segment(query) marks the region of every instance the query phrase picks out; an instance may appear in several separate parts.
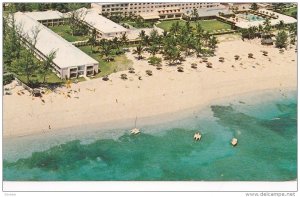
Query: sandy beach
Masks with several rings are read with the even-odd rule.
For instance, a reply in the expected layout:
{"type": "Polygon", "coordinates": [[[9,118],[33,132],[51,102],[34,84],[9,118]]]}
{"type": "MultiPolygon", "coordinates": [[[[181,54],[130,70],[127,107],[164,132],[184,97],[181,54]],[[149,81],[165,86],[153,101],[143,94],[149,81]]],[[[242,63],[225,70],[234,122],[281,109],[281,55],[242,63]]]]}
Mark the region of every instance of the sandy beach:
{"type": "MultiPolygon", "coordinates": [[[[205,63],[200,63],[201,58],[189,57],[180,66],[184,67],[184,72],[178,72],[175,66],[168,66],[163,61],[163,67],[161,71],[148,64],[146,59],[142,60],[136,60],[134,55],[127,53],[128,58],[134,61],[135,74],[131,74],[126,71],[111,74],[108,81],[104,81],[100,78],[87,81],[76,84],[71,84],[71,88],[62,87],[57,89],[56,93],[52,92],[43,95],[43,103],[40,98],[33,98],[26,92],[18,96],[17,92],[23,88],[18,85],[12,90],[13,94],[3,96],[3,132],[4,138],[21,136],[47,132],[51,126],[51,130],[94,124],[101,124],[128,119],[134,120],[136,116],[140,117],[147,117],[176,112],[195,107],[206,106],[214,100],[234,95],[271,89],[282,91],[287,88],[297,88],[297,58],[294,47],[280,54],[278,49],[273,46],[262,46],[258,40],[247,41],[235,40],[223,41],[219,44],[214,57],[209,57],[208,61],[212,63],[213,68],[207,68],[205,63]],[[123,73],[127,74],[129,80],[122,80],[119,76],[123,73]],[[152,70],[153,76],[146,75],[145,70],[152,70]],[[198,69],[191,68],[192,63],[197,63],[198,69]],[[219,57],[225,57],[224,63],[219,62],[219,57]],[[268,51],[268,56],[262,55],[262,50],[268,51]],[[253,53],[255,58],[248,58],[248,53],[253,53]],[[240,60],[234,60],[234,55],[240,55],[240,60]],[[70,97],[66,94],[71,90],[70,97]],[[140,75],[143,80],[138,80],[140,75]]],[[[144,57],[150,57],[146,53],[144,57]]]]}

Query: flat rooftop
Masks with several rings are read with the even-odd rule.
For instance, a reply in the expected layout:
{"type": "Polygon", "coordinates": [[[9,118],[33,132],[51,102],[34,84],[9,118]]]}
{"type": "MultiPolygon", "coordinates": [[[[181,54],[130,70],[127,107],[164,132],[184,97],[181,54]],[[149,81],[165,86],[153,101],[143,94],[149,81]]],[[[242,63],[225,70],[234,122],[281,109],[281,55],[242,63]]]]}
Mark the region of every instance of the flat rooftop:
{"type": "Polygon", "coordinates": [[[87,13],[86,14],[86,15],[81,19],[93,27],[101,32],[105,33],[105,34],[121,32],[125,32],[128,31],[127,29],[120,25],[100,15],[95,11],[91,9],[81,8],[80,10],[87,13]]]}
{"type": "Polygon", "coordinates": [[[58,11],[48,10],[49,11],[35,12],[25,12],[26,15],[34,19],[39,21],[42,20],[48,20],[59,19],[64,17],[64,14],[58,11]]]}
{"type": "Polygon", "coordinates": [[[89,56],[55,33],[40,23],[36,20],[21,12],[17,12],[14,16],[15,18],[16,24],[22,26],[22,37],[32,39],[33,35],[32,30],[38,28],[40,31],[37,38],[36,48],[45,55],[49,55],[52,51],[56,51],[56,56],[53,61],[55,64],[61,68],[65,68],[79,66],[87,65],[98,64],[98,62],[89,56]]]}

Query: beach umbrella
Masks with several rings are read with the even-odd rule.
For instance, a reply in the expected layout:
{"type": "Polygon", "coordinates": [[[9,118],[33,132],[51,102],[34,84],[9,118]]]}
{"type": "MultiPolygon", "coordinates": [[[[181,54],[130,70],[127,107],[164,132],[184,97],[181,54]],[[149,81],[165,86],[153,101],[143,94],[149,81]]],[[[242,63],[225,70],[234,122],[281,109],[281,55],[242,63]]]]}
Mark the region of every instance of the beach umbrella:
{"type": "Polygon", "coordinates": [[[248,53],[248,58],[253,58],[253,53],[248,53]]]}
{"type": "Polygon", "coordinates": [[[212,63],[211,62],[207,62],[207,68],[212,68],[212,63]]]}
{"type": "Polygon", "coordinates": [[[268,55],[268,52],[266,51],[262,51],[263,55],[266,56],[268,55]]]}
{"type": "Polygon", "coordinates": [[[135,69],[131,67],[129,69],[129,73],[135,73],[135,69]]]}
{"type": "Polygon", "coordinates": [[[107,81],[109,80],[108,75],[105,75],[102,79],[102,80],[107,81]]]}
{"type": "Polygon", "coordinates": [[[162,65],[160,64],[159,63],[156,67],[157,70],[161,70],[162,69],[162,65]]]}
{"type": "Polygon", "coordinates": [[[235,60],[238,60],[240,56],[238,55],[236,55],[234,56],[235,60]]]}
{"type": "Polygon", "coordinates": [[[41,97],[42,96],[40,90],[36,88],[32,90],[32,95],[36,97],[41,97]]]}
{"type": "Polygon", "coordinates": [[[150,76],[153,74],[151,70],[146,70],[146,74],[150,76]]]}
{"type": "Polygon", "coordinates": [[[184,68],[180,66],[181,67],[177,67],[177,71],[180,72],[184,72],[184,68]]]}
{"type": "Polygon", "coordinates": [[[191,68],[197,69],[197,64],[196,63],[192,63],[191,66],[191,68]]]}
{"type": "Polygon", "coordinates": [[[121,74],[121,79],[126,80],[127,79],[127,75],[125,74],[121,74]]]}
{"type": "Polygon", "coordinates": [[[203,62],[207,62],[208,60],[208,58],[207,57],[203,57],[202,60],[203,62]]]}

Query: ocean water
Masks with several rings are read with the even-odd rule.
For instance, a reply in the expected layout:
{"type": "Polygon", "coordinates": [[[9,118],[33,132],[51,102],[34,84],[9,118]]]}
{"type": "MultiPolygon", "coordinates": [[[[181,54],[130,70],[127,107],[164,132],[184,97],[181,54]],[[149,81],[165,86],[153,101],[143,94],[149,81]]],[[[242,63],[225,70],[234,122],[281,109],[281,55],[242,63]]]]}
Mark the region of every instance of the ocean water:
{"type": "Polygon", "coordinates": [[[130,135],[128,129],[106,131],[112,136],[104,136],[98,133],[89,137],[77,136],[69,140],[52,142],[39,140],[31,141],[25,138],[15,142],[9,141],[10,148],[4,148],[3,175],[5,181],[104,181],[113,180],[180,181],[281,181],[295,180],[297,176],[297,91],[289,91],[284,95],[280,92],[266,92],[249,96],[231,98],[225,101],[211,105],[204,109],[197,109],[187,117],[172,121],[155,125],[146,125],[141,128],[141,134],[135,135],[130,135]],[[197,142],[193,140],[193,134],[199,130],[202,134],[202,140],[197,142]],[[239,139],[236,147],[231,146],[230,141],[234,137],[239,139]],[[28,142],[25,147],[24,141],[28,142]],[[52,145],[47,147],[47,143],[52,145]]]}

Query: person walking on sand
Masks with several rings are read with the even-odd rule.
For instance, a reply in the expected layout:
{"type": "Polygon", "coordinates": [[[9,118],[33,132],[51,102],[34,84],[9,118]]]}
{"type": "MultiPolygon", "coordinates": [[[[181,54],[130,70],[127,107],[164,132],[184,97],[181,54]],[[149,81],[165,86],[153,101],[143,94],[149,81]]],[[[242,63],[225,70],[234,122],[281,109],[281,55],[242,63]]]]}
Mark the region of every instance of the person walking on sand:
{"type": "Polygon", "coordinates": [[[116,98],[116,103],[118,103],[118,100],[116,98]]]}
{"type": "Polygon", "coordinates": [[[51,130],[51,126],[49,124],[49,130],[51,130]]]}

